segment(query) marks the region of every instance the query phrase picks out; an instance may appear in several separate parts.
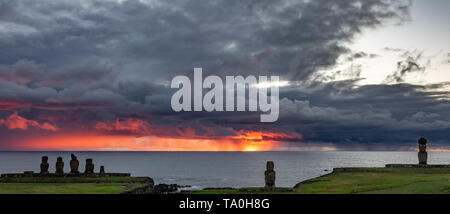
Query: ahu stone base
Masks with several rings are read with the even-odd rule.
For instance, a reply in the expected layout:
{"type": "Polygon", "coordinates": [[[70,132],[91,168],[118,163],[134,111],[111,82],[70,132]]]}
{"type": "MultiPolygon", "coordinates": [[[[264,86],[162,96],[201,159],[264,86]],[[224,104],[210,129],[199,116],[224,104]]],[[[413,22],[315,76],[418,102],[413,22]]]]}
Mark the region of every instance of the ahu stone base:
{"type": "Polygon", "coordinates": [[[386,164],[386,168],[450,168],[450,165],[448,164],[386,164]]]}
{"type": "Polygon", "coordinates": [[[83,173],[74,174],[68,173],[60,174],[50,173],[46,174],[34,173],[31,171],[27,171],[23,173],[15,173],[1,174],[1,177],[11,178],[24,177],[110,177],[114,176],[125,177],[129,177],[132,175],[129,173],[101,173],[103,174],[97,173],[91,173],[87,174],[83,173]]]}

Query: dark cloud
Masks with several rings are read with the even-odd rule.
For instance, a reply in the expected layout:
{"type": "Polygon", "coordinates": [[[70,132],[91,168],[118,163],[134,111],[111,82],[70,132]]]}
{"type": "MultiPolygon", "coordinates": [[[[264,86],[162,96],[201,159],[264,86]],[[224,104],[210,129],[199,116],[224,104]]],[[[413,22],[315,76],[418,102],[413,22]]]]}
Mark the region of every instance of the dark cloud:
{"type": "Polygon", "coordinates": [[[362,52],[357,52],[353,54],[350,57],[346,58],[350,61],[361,58],[375,58],[379,56],[377,54],[367,53],[360,51],[362,52]]]}
{"type": "MultiPolygon", "coordinates": [[[[348,56],[348,60],[378,57],[370,53],[352,51],[346,45],[365,29],[378,27],[388,22],[398,23],[408,19],[410,1],[356,0],[329,1],[325,0],[303,1],[206,1],[193,3],[184,1],[44,1],[22,0],[0,5],[0,108],[2,121],[15,111],[28,120],[50,120],[61,131],[76,129],[92,130],[96,127],[102,131],[128,133],[159,135],[183,135],[191,128],[194,134],[188,135],[194,138],[235,135],[238,130],[261,130],[286,133],[299,133],[304,137],[282,138],[287,141],[342,143],[401,142],[413,140],[419,135],[430,136],[437,141],[448,139],[450,115],[448,93],[439,90],[447,85],[423,85],[401,84],[405,75],[425,69],[418,61],[422,55],[412,52],[404,56],[405,60],[398,64],[398,70],[387,78],[389,84],[357,86],[362,67],[355,66],[351,71],[340,71],[351,78],[344,81],[333,81],[335,77],[317,78],[317,71],[335,67],[340,56],[348,56]],[[275,124],[258,123],[260,113],[219,112],[213,113],[196,112],[174,113],[169,105],[173,90],[168,87],[172,77],[179,74],[191,75],[194,67],[204,67],[204,75],[280,75],[283,80],[289,80],[291,85],[281,89],[280,118],[275,124]],[[138,129],[125,129],[120,126],[138,124],[138,129]]],[[[385,51],[403,51],[386,47],[385,51]]],[[[1,136],[11,132],[0,130],[1,136]]]]}
{"type": "Polygon", "coordinates": [[[0,3],[0,21],[3,18],[8,16],[13,12],[14,6],[15,1],[11,0],[6,0],[1,2],[0,3]]]}
{"type": "Polygon", "coordinates": [[[385,51],[398,52],[403,52],[406,50],[399,48],[385,47],[384,49],[385,51]]]}
{"type": "Polygon", "coordinates": [[[421,66],[418,61],[422,59],[424,54],[420,53],[412,53],[409,51],[405,51],[401,56],[407,59],[397,62],[397,68],[395,72],[387,76],[385,80],[383,81],[386,83],[395,83],[404,82],[404,80],[405,76],[411,73],[418,72],[425,72],[426,68],[426,66],[421,66]]]}
{"type": "Polygon", "coordinates": [[[6,17],[8,24],[12,26],[0,40],[2,49],[9,53],[0,59],[2,64],[12,64],[21,59],[32,59],[53,68],[65,67],[75,62],[85,64],[93,60],[114,65],[127,72],[126,78],[146,78],[166,76],[184,71],[188,72],[194,66],[212,66],[218,63],[238,60],[252,57],[256,53],[264,54],[276,52],[270,59],[272,64],[266,70],[300,80],[307,78],[318,69],[332,66],[340,55],[349,50],[339,43],[349,41],[365,27],[375,27],[389,19],[404,20],[409,13],[403,8],[408,5],[409,1],[394,1],[388,4],[381,0],[365,1],[348,0],[344,1],[284,1],[275,3],[270,1],[217,1],[194,4],[185,1],[159,2],[124,1],[120,3],[113,1],[81,1],[77,3],[66,1],[39,3],[35,1],[23,0],[15,4],[14,12],[6,17]]]}
{"type": "Polygon", "coordinates": [[[27,84],[41,76],[43,71],[43,65],[36,64],[35,62],[26,60],[20,60],[10,66],[6,65],[0,65],[0,80],[9,81],[14,82],[20,84],[27,84]]]}
{"type": "Polygon", "coordinates": [[[419,135],[430,136],[437,141],[445,141],[447,134],[442,134],[449,130],[449,110],[448,92],[434,91],[432,89],[440,86],[429,85],[425,86],[406,84],[382,85],[370,85],[348,88],[343,84],[344,88],[338,84],[323,84],[320,89],[309,93],[296,101],[282,100],[285,110],[279,111],[285,113],[285,118],[279,121],[289,121],[303,131],[305,140],[329,142],[345,142],[349,141],[356,142],[407,142],[419,135]],[[436,131],[442,133],[437,135],[436,131]]]}

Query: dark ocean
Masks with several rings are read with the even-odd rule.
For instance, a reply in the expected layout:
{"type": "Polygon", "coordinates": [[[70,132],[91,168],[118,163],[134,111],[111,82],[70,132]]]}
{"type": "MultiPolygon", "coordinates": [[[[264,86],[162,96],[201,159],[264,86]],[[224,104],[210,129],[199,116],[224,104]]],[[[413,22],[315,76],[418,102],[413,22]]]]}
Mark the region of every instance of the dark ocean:
{"type": "MultiPolygon", "coordinates": [[[[153,178],[157,184],[162,183],[186,185],[190,185],[194,188],[218,187],[264,186],[264,174],[266,161],[271,160],[275,161],[276,181],[277,186],[291,187],[301,181],[328,173],[335,167],[381,167],[388,163],[417,163],[417,152],[411,152],[318,152],[306,151],[302,152],[73,152],[80,161],[80,171],[84,170],[85,158],[93,158],[96,172],[98,172],[100,166],[104,164],[106,172],[128,172],[135,176],[148,176],[153,178]]],[[[65,163],[65,171],[69,171],[70,152],[0,152],[0,173],[22,172],[28,170],[38,171],[42,155],[49,155],[50,171],[54,171],[57,156],[62,156],[65,163]]],[[[429,164],[450,164],[450,152],[428,152],[429,164]]]]}

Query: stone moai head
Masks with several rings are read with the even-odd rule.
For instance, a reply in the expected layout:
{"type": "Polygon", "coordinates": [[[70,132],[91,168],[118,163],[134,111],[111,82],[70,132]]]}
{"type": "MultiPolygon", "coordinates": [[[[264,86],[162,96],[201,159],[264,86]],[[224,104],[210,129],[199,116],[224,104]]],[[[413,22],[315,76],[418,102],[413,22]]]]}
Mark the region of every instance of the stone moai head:
{"type": "Polygon", "coordinates": [[[275,170],[274,169],[274,162],[272,161],[267,161],[266,168],[266,170],[271,171],[275,170]]]}
{"type": "Polygon", "coordinates": [[[93,160],[91,159],[86,159],[86,164],[92,164],[93,162],[93,160]]]}
{"type": "Polygon", "coordinates": [[[41,169],[40,173],[42,174],[46,174],[50,173],[48,171],[49,166],[48,161],[48,157],[46,156],[42,156],[42,163],[40,165],[40,171],[41,169]]]}
{"type": "Polygon", "coordinates": [[[79,165],[79,160],[78,162],[77,157],[73,154],[71,154],[71,158],[70,165],[71,171],[69,171],[73,174],[77,174],[79,173],[78,169],[79,165]]]}
{"type": "Polygon", "coordinates": [[[271,190],[275,189],[275,182],[276,174],[274,170],[274,162],[272,161],[267,161],[266,167],[266,171],[264,172],[265,178],[265,188],[269,190],[271,190]]]}
{"type": "Polygon", "coordinates": [[[64,163],[62,157],[58,157],[57,159],[56,166],[56,172],[54,173],[59,174],[63,174],[64,172],[64,163]]]}
{"type": "Polygon", "coordinates": [[[419,152],[426,152],[426,148],[427,140],[425,138],[421,138],[418,140],[419,148],[419,152]]]}
{"type": "Polygon", "coordinates": [[[85,173],[90,174],[94,173],[94,167],[93,160],[91,159],[86,159],[85,169],[85,173]]]}

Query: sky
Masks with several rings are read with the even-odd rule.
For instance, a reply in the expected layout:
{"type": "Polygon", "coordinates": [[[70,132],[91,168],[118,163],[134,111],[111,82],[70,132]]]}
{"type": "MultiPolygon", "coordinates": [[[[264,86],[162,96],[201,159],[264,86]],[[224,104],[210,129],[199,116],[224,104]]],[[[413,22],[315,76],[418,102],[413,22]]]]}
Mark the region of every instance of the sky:
{"type": "Polygon", "coordinates": [[[345,150],[415,150],[418,137],[427,137],[431,150],[450,150],[450,54],[449,1],[391,0],[289,0],[273,1],[207,0],[203,1],[117,0],[0,0],[0,150],[127,150],[150,151],[215,151],[318,150],[322,151],[345,150]],[[170,87],[171,79],[178,75],[192,76],[195,67],[203,67],[203,75],[232,76],[279,76],[283,83],[280,89],[280,117],[275,123],[260,123],[259,118],[261,112],[174,112],[170,104],[171,96],[176,90],[170,87]]]}

